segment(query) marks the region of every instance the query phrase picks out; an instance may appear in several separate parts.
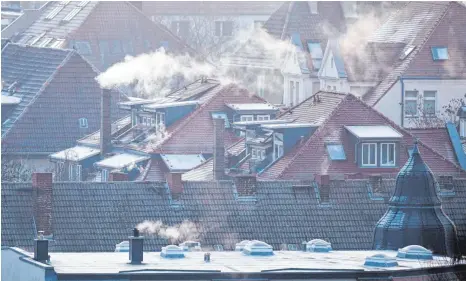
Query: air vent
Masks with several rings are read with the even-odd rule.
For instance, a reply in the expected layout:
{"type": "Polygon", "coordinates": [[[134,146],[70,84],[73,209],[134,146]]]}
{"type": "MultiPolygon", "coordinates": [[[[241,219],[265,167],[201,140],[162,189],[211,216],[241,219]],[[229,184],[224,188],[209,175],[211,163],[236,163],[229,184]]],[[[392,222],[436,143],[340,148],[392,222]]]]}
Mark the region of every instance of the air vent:
{"type": "Polygon", "coordinates": [[[201,251],[201,244],[199,242],[191,241],[185,241],[179,245],[183,250],[184,251],[201,251]]]}
{"type": "Polygon", "coordinates": [[[268,256],[273,255],[273,247],[266,243],[261,241],[254,240],[249,243],[243,248],[242,252],[247,255],[256,256],[268,256]]]}
{"type": "Polygon", "coordinates": [[[366,257],[364,265],[366,266],[379,267],[393,267],[398,266],[398,264],[395,258],[382,254],[375,254],[375,255],[367,257],[366,257]]]}
{"type": "Polygon", "coordinates": [[[252,241],[246,240],[244,240],[238,243],[236,243],[235,247],[235,251],[242,251],[247,244],[251,242],[252,241]]]}
{"type": "Polygon", "coordinates": [[[165,247],[162,247],[162,250],[160,255],[165,258],[183,258],[185,257],[184,253],[183,248],[175,245],[169,245],[165,247]]]}
{"type": "Polygon", "coordinates": [[[115,251],[116,252],[129,252],[129,241],[124,241],[118,244],[116,244],[115,251]]]}
{"type": "Polygon", "coordinates": [[[400,258],[411,259],[432,260],[433,258],[432,251],[429,250],[419,245],[410,245],[398,250],[398,252],[397,257],[400,258]]]}
{"type": "Polygon", "coordinates": [[[329,252],[332,250],[331,243],[328,242],[321,239],[313,239],[306,244],[306,251],[311,252],[329,252]]]}

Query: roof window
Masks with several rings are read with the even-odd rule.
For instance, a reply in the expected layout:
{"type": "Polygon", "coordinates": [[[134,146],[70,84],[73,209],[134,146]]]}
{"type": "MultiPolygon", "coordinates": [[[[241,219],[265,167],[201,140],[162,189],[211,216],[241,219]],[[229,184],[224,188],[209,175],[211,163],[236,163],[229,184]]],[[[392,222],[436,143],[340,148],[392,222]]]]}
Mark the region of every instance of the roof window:
{"type": "Polygon", "coordinates": [[[398,250],[398,252],[397,257],[400,258],[411,259],[432,260],[433,258],[432,251],[429,250],[419,245],[410,245],[398,250]]]}
{"type": "Polygon", "coordinates": [[[332,250],[331,243],[323,240],[321,239],[313,239],[306,244],[306,251],[309,252],[329,252],[332,250]]]}
{"type": "Polygon", "coordinates": [[[238,243],[236,243],[235,247],[235,251],[242,251],[247,244],[251,242],[250,240],[244,240],[238,243]]]}
{"type": "Polygon", "coordinates": [[[118,244],[116,244],[115,251],[116,252],[129,252],[129,241],[124,241],[118,244]]]}
{"type": "Polygon", "coordinates": [[[161,251],[160,255],[165,258],[183,258],[185,257],[183,249],[181,247],[174,245],[169,245],[165,247],[162,247],[162,251],[161,251]]]}
{"type": "Polygon", "coordinates": [[[448,48],[446,47],[432,47],[431,50],[432,50],[432,54],[433,60],[448,60],[449,58],[448,52],[448,48]]]}
{"type": "Polygon", "coordinates": [[[79,121],[79,127],[82,128],[88,128],[88,119],[86,118],[80,118],[79,121]]]}
{"type": "Polygon", "coordinates": [[[201,244],[199,242],[191,241],[186,241],[178,245],[185,251],[201,251],[201,244]]]}
{"type": "Polygon", "coordinates": [[[261,241],[254,240],[247,244],[246,244],[242,251],[244,254],[254,256],[268,256],[273,255],[273,247],[270,245],[266,243],[261,241]]]}
{"type": "Polygon", "coordinates": [[[366,266],[379,267],[393,267],[398,266],[398,264],[395,258],[382,254],[377,254],[367,257],[366,257],[364,265],[366,266]]]}
{"type": "Polygon", "coordinates": [[[344,150],[343,145],[339,144],[327,144],[326,147],[327,147],[327,151],[331,160],[346,160],[346,156],[344,150]]]}

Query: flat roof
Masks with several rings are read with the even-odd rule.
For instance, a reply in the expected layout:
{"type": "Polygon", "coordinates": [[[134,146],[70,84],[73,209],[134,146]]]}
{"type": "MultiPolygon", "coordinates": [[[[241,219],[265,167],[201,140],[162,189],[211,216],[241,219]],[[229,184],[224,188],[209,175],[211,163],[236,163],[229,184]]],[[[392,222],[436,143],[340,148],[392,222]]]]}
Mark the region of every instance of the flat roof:
{"type": "Polygon", "coordinates": [[[206,161],[202,154],[194,154],[190,155],[180,154],[161,154],[160,156],[166,165],[170,170],[171,171],[185,171],[190,170],[205,162],[206,161]]]}
{"type": "Polygon", "coordinates": [[[345,127],[350,133],[359,138],[401,138],[404,136],[403,135],[391,127],[389,126],[380,125],[382,126],[345,126],[345,127]]]}
{"type": "Polygon", "coordinates": [[[317,125],[316,124],[306,123],[286,123],[284,124],[276,124],[264,125],[261,127],[268,129],[279,129],[294,128],[298,128],[313,127],[317,127],[317,125]]]}
{"type": "Polygon", "coordinates": [[[265,110],[276,111],[280,110],[278,108],[268,103],[245,103],[243,104],[227,104],[228,107],[234,110],[239,111],[248,111],[259,110],[263,111],[265,110]]]}
{"type": "Polygon", "coordinates": [[[16,97],[12,96],[1,95],[1,104],[4,105],[10,105],[19,104],[21,102],[21,98],[16,97]]]}
{"type": "MultiPolygon", "coordinates": [[[[204,262],[204,252],[185,252],[185,258],[171,259],[161,257],[159,252],[144,252],[143,263],[138,265],[129,264],[128,252],[72,252],[68,253],[58,252],[50,252],[50,264],[58,274],[114,274],[132,272],[149,272],[153,274],[164,274],[168,272],[191,271],[234,273],[257,273],[269,271],[280,272],[334,272],[338,271],[369,272],[401,271],[445,266],[449,266],[450,258],[434,256],[434,260],[401,259],[397,258],[398,266],[390,267],[378,267],[364,266],[365,258],[377,254],[384,254],[389,257],[396,258],[397,251],[372,251],[333,251],[326,253],[294,251],[275,251],[273,256],[248,256],[238,251],[230,251],[210,252],[212,260],[208,263],[204,262]]],[[[32,260],[32,252],[30,255],[32,260]]]]}
{"type": "Polygon", "coordinates": [[[76,146],[50,155],[50,158],[60,160],[76,161],[80,161],[99,154],[100,153],[100,149],[83,146],[76,146]]]}
{"type": "Polygon", "coordinates": [[[177,107],[191,105],[195,105],[200,104],[200,101],[184,101],[180,102],[176,102],[160,103],[156,103],[143,105],[143,108],[148,109],[155,109],[171,107],[177,107]]]}
{"type": "Polygon", "coordinates": [[[96,163],[97,166],[105,168],[117,169],[121,169],[128,166],[132,164],[135,164],[142,161],[150,159],[150,157],[149,156],[145,156],[133,154],[126,153],[122,153],[111,157],[107,158],[96,163]]]}

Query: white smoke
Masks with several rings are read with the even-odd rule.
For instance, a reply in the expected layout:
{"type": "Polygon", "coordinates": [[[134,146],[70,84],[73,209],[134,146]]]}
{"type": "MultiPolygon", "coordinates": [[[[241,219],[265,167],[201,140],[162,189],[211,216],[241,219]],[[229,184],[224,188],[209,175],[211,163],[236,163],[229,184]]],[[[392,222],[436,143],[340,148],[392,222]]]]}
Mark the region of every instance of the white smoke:
{"type": "Polygon", "coordinates": [[[189,240],[197,240],[199,236],[199,232],[195,224],[189,220],[185,220],[180,224],[174,225],[172,226],[166,225],[161,221],[152,221],[146,220],[143,222],[138,224],[136,227],[141,233],[148,235],[156,236],[161,238],[168,239],[171,244],[182,242],[189,240]]]}
{"type": "MultiPolygon", "coordinates": [[[[229,65],[233,56],[229,53],[224,53],[217,66],[206,61],[193,57],[188,54],[178,55],[167,53],[163,47],[154,52],[142,54],[135,57],[127,55],[123,61],[115,64],[96,78],[102,88],[110,89],[120,87],[129,87],[133,89],[133,95],[146,98],[152,98],[164,96],[169,92],[202,77],[216,78],[223,84],[235,83],[245,87],[250,80],[256,80],[255,74],[247,71],[234,73],[233,69],[238,69],[229,65]]],[[[290,43],[273,38],[268,33],[261,29],[257,29],[252,33],[248,31],[240,31],[228,44],[237,48],[243,47],[243,52],[249,53],[249,57],[266,56],[270,60],[275,61],[277,66],[283,61],[286,53],[294,48],[290,43]]]]}

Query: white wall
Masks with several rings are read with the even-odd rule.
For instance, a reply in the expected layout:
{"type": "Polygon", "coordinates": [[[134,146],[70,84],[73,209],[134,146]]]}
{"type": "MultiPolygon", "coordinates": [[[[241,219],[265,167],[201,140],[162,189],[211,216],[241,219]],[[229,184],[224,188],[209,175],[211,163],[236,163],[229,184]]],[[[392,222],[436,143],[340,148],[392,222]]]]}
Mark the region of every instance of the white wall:
{"type": "MultiPolygon", "coordinates": [[[[422,95],[424,91],[437,91],[436,110],[441,112],[444,105],[448,105],[451,99],[458,98],[463,98],[466,93],[466,80],[408,80],[404,79],[404,90],[406,91],[417,90],[420,95],[422,95]]],[[[400,105],[401,101],[401,83],[399,80],[376,105],[375,108],[395,122],[396,124],[401,125],[401,114],[402,106],[400,105]]],[[[412,127],[408,118],[404,118],[404,127],[412,127]]]]}
{"type": "MultiPolygon", "coordinates": [[[[45,268],[38,265],[37,266],[28,262],[19,259],[25,255],[8,248],[3,248],[1,256],[1,281],[45,281],[45,268]]],[[[53,279],[48,279],[48,281],[56,280],[58,279],[53,279]]]]}

